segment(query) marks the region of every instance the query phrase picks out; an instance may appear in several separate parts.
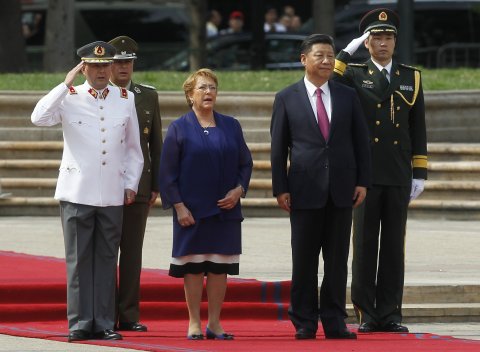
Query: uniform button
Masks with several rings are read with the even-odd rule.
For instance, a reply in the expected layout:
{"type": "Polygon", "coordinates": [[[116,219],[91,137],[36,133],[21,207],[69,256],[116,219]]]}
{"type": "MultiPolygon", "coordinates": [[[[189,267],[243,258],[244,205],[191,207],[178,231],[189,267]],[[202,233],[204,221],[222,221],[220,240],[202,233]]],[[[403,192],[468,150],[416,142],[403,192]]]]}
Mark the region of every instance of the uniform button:
{"type": "Polygon", "coordinates": [[[105,138],[103,141],[102,139],[102,143],[106,143],[106,142],[105,138]]]}
{"type": "Polygon", "coordinates": [[[398,143],[398,141],[394,141],[394,145],[397,145],[398,143]]]}
{"type": "Polygon", "coordinates": [[[103,160],[102,165],[106,165],[106,162],[104,161],[103,160]]]}
{"type": "Polygon", "coordinates": [[[121,144],[123,144],[123,140],[121,140],[121,144]]]}
{"type": "Polygon", "coordinates": [[[146,171],[151,172],[151,170],[149,169],[146,171]]]}
{"type": "Polygon", "coordinates": [[[325,164],[324,167],[326,169],[328,169],[328,164],[325,164]]]}
{"type": "Polygon", "coordinates": [[[377,108],[381,108],[381,104],[379,104],[381,103],[377,104],[377,108]]]}
{"type": "Polygon", "coordinates": [[[106,154],[106,153],[105,149],[103,152],[102,150],[102,154],[106,154]]]}
{"type": "Polygon", "coordinates": [[[82,124],[82,121],[77,122],[80,124],[82,124]]]}
{"type": "Polygon", "coordinates": [[[125,123],[122,123],[122,126],[125,126],[125,123]]]}
{"type": "Polygon", "coordinates": [[[103,110],[103,106],[98,107],[102,110],[103,110]]]}
{"type": "Polygon", "coordinates": [[[400,109],[400,106],[397,106],[397,111],[401,110],[400,109]]]}
{"type": "Polygon", "coordinates": [[[105,121],[103,120],[106,118],[102,117],[100,119],[101,121],[105,121]]]}
{"type": "Polygon", "coordinates": [[[396,128],[399,128],[400,126],[401,125],[397,123],[396,126],[396,128]]]}
{"type": "Polygon", "coordinates": [[[380,139],[376,138],[373,140],[377,143],[379,140],[380,139]]]}
{"type": "Polygon", "coordinates": [[[101,131],[104,132],[105,132],[105,128],[102,128],[101,131]]]}
{"type": "Polygon", "coordinates": [[[380,125],[380,121],[377,120],[376,123],[376,125],[380,125]]]}

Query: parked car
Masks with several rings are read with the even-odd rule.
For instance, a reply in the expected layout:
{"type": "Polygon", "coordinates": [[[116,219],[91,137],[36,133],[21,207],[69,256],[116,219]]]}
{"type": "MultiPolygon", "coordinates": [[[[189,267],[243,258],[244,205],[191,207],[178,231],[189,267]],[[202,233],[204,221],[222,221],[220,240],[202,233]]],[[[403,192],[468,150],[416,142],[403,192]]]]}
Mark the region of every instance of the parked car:
{"type": "MultiPolygon", "coordinates": [[[[136,69],[146,69],[163,61],[184,48],[188,40],[188,17],[184,1],[149,0],[127,1],[77,1],[75,3],[75,48],[96,40],[107,41],[121,35],[127,35],[135,39],[139,45],[139,58],[136,63],[136,69]]],[[[26,41],[28,61],[32,70],[41,69],[45,40],[45,34],[46,14],[48,5],[46,0],[30,0],[22,4],[22,22],[26,41]]]]}
{"type": "MultiPolygon", "coordinates": [[[[219,70],[251,70],[251,54],[252,33],[240,33],[242,34],[221,35],[211,38],[207,43],[207,67],[219,70]]],[[[266,69],[271,70],[283,70],[303,68],[300,61],[300,56],[299,49],[305,35],[285,33],[265,33],[265,47],[264,51],[265,57],[266,69]]],[[[159,69],[166,70],[170,70],[185,71],[189,70],[189,50],[185,49],[164,62],[159,69]]]]}

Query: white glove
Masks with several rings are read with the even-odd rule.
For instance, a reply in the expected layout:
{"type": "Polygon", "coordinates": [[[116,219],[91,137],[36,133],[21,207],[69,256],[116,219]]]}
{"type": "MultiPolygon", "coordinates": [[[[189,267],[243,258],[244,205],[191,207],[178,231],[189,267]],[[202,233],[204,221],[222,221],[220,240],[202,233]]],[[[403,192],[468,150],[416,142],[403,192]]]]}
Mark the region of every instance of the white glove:
{"type": "Polygon", "coordinates": [[[343,50],[351,55],[352,55],[357,51],[360,46],[370,34],[369,30],[365,33],[364,33],[361,37],[353,39],[343,50]]]}
{"type": "Polygon", "coordinates": [[[423,192],[424,188],[424,179],[412,179],[412,185],[411,189],[410,200],[414,200],[415,199],[423,192]]]}

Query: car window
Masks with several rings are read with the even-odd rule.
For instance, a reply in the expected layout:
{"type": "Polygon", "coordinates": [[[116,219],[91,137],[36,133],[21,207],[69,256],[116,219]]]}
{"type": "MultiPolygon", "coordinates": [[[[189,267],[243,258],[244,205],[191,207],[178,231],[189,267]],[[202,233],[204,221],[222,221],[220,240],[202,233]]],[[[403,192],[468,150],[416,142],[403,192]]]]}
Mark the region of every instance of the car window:
{"type": "Polygon", "coordinates": [[[250,67],[250,57],[249,53],[250,49],[250,40],[245,40],[226,43],[208,52],[208,63],[209,67],[216,69],[243,70],[248,70],[250,67]]]}
{"type": "Polygon", "coordinates": [[[266,63],[269,64],[273,63],[277,63],[300,62],[300,50],[301,40],[295,39],[268,39],[267,42],[267,50],[266,63]]]}

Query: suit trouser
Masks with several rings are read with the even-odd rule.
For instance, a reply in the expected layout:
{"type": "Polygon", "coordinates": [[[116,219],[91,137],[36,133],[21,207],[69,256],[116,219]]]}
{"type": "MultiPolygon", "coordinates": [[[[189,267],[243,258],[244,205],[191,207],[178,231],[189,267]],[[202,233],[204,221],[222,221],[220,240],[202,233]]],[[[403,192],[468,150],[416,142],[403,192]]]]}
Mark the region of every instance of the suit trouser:
{"type": "Polygon", "coordinates": [[[80,329],[93,332],[99,332],[106,329],[114,329],[115,307],[114,303],[115,295],[115,283],[117,258],[121,232],[123,206],[98,207],[61,201],[60,206],[61,219],[64,236],[67,270],[67,314],[70,331],[80,329]]]}
{"type": "Polygon", "coordinates": [[[117,300],[119,322],[138,322],[140,317],[140,310],[139,306],[140,298],[140,279],[142,263],[142,250],[147,219],[150,207],[147,203],[134,203],[124,207],[122,236],[120,244],[118,293],[117,300]]]}
{"type": "Polygon", "coordinates": [[[348,258],[352,217],[352,207],[342,208],[336,208],[330,199],[324,208],[308,210],[292,210],[290,216],[292,236],[291,240],[293,265],[292,272],[291,300],[289,310],[289,316],[297,331],[302,328],[310,332],[316,332],[318,328],[318,320],[320,316],[325,333],[335,333],[346,328],[344,320],[347,316],[345,308],[347,276],[348,270],[347,264],[348,258]],[[318,270],[320,249],[322,252],[324,267],[324,273],[320,293],[320,309],[318,303],[318,270]]]}
{"type": "Polygon", "coordinates": [[[368,190],[364,203],[358,208],[354,210],[353,242],[352,285],[352,301],[355,307],[360,323],[367,322],[373,322],[381,325],[391,322],[401,322],[402,318],[401,310],[403,295],[404,278],[405,234],[410,188],[398,186],[383,186],[375,185],[368,190]]]}

